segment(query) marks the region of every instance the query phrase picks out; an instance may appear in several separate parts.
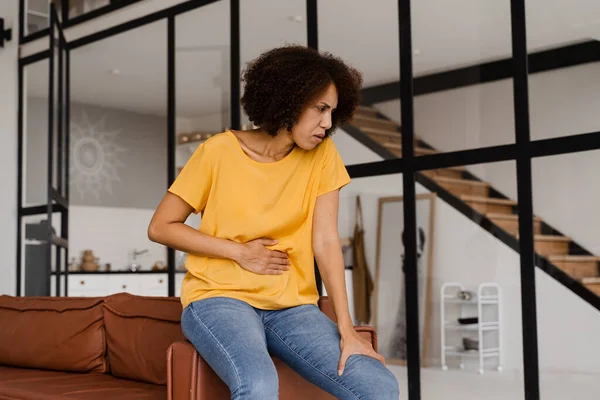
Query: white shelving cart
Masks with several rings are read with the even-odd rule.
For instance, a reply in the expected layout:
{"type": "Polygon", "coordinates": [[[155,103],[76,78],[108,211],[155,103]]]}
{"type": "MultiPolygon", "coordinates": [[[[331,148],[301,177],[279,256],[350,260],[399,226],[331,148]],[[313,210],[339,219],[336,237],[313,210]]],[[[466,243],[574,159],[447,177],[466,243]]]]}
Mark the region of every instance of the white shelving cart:
{"type": "Polygon", "coordinates": [[[483,283],[478,286],[477,293],[472,295],[470,299],[461,298],[460,294],[467,291],[460,283],[449,282],[443,284],[440,291],[441,333],[441,364],[443,370],[447,370],[446,357],[451,356],[460,357],[460,368],[464,369],[464,357],[479,358],[479,374],[484,374],[484,361],[488,358],[496,358],[498,362],[496,368],[499,373],[502,369],[503,355],[502,332],[502,313],[501,290],[497,283],[483,283]],[[462,338],[477,331],[478,343],[477,349],[465,349],[463,345],[448,345],[447,340],[447,331],[457,331],[463,333],[462,338]],[[469,324],[460,324],[458,318],[477,317],[477,322],[469,324]],[[486,332],[495,331],[496,340],[492,341],[487,337],[486,332]],[[483,316],[493,314],[495,319],[485,320],[483,316]],[[447,314],[449,311],[460,316],[452,318],[447,314]],[[447,307],[451,305],[459,306],[458,312],[452,307],[447,307]],[[488,307],[494,307],[497,309],[488,312],[488,307]]]}

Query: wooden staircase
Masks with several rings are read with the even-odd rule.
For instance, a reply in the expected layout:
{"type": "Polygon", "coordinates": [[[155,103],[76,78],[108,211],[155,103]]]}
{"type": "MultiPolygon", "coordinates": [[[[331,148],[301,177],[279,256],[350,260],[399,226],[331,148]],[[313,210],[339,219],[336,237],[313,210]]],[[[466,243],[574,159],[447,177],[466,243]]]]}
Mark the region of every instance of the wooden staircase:
{"type": "MultiPolygon", "coordinates": [[[[464,167],[454,167],[435,170],[423,171],[422,174],[431,179],[438,185],[477,212],[485,216],[496,226],[518,239],[518,205],[516,201],[492,195],[499,192],[492,189],[490,184],[479,180],[467,172],[464,167]]],[[[600,296],[600,257],[589,255],[571,254],[572,241],[569,237],[551,234],[543,234],[544,227],[548,226],[536,215],[533,222],[535,251],[538,255],[545,258],[555,266],[581,283],[596,295],[600,296]]],[[[401,134],[401,127],[394,122],[379,116],[377,109],[361,106],[357,111],[350,124],[359,129],[364,134],[397,157],[402,157],[401,134]]],[[[424,142],[420,138],[415,137],[415,156],[439,153],[424,142]]]]}

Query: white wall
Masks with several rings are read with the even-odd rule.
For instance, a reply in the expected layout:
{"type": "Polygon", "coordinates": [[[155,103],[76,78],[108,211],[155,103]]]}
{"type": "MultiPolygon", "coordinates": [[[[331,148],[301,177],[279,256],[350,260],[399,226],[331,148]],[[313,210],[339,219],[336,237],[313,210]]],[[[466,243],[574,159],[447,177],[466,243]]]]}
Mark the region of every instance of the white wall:
{"type": "Polygon", "coordinates": [[[111,263],[111,270],[126,270],[133,259],[133,249],[138,251],[148,249],[147,253],[138,257],[137,262],[141,264],[143,270],[150,270],[156,261],[160,261],[166,265],[167,259],[167,252],[164,246],[151,242],[147,236],[147,228],[155,210],[130,208],[77,206],[71,205],[70,210],[70,257],[74,259],[78,266],[81,262],[81,257],[84,250],[92,250],[95,257],[99,257],[99,262],[103,271],[106,263],[111,263]]]}
{"type": "MultiPolygon", "coordinates": [[[[415,98],[415,133],[435,148],[444,151],[451,151],[515,143],[512,79],[423,95],[415,98]]],[[[600,221],[600,213],[597,206],[600,202],[600,182],[597,178],[597,172],[600,168],[600,151],[534,159],[532,166],[533,178],[534,212],[564,234],[571,237],[594,254],[600,255],[600,243],[598,236],[600,221]]],[[[553,71],[533,74],[529,78],[531,139],[536,140],[600,131],[600,63],[592,63],[553,71]]],[[[517,199],[516,170],[512,163],[494,163],[467,167],[478,177],[487,181],[510,198],[517,199]]],[[[378,104],[377,108],[390,118],[399,122],[401,103],[397,100],[378,104]]]]}
{"type": "Polygon", "coordinates": [[[17,111],[18,81],[18,10],[19,6],[17,1],[1,1],[0,6],[0,14],[5,20],[5,24],[12,29],[13,40],[5,43],[5,47],[0,49],[0,137],[2,141],[0,148],[0,174],[3,192],[0,198],[0,225],[2,229],[0,233],[0,294],[14,294],[16,278],[16,253],[17,201],[17,111]]]}
{"type": "MultiPolygon", "coordinates": [[[[504,369],[509,374],[522,375],[522,346],[519,256],[516,252],[499,241],[472,221],[438,198],[436,202],[432,283],[429,346],[429,366],[439,368],[440,352],[440,319],[439,290],[443,282],[460,281],[467,289],[475,290],[481,282],[497,282],[503,290],[503,313],[504,325],[502,332],[505,349],[504,369]]],[[[600,354],[600,344],[597,340],[600,330],[600,313],[542,271],[536,270],[540,370],[549,372],[564,371],[586,373],[600,373],[600,359],[595,355],[600,354]]],[[[354,200],[359,193],[362,199],[365,224],[365,242],[368,265],[374,277],[376,249],[377,207],[379,196],[402,195],[401,174],[355,179],[340,192],[339,235],[351,235],[354,224],[354,200]]],[[[355,164],[356,159],[366,163],[382,159],[341,130],[333,138],[345,164],[355,164]]],[[[417,194],[428,191],[417,184],[417,194]]],[[[398,239],[383,237],[384,244],[398,239]]],[[[514,169],[514,162],[504,163],[514,169]]],[[[467,363],[467,368],[476,368],[471,364],[467,363]]],[[[350,297],[353,290],[349,287],[350,297]]]]}

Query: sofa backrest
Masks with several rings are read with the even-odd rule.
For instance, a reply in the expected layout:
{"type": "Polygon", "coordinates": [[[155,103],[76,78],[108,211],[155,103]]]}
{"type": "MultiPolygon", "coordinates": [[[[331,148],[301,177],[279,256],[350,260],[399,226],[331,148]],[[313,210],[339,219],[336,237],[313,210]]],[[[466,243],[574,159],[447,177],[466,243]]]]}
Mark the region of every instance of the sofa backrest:
{"type": "Polygon", "coordinates": [[[174,342],[185,340],[180,325],[182,306],[179,297],[144,297],[123,293],[106,297],[104,305],[105,309],[104,317],[107,340],[108,358],[112,375],[117,377],[164,385],[167,379],[166,360],[168,347],[174,342]]]}
{"type": "Polygon", "coordinates": [[[21,367],[76,372],[106,372],[108,367],[106,356],[106,345],[103,314],[103,298],[68,298],[0,296],[0,364],[21,367]]]}

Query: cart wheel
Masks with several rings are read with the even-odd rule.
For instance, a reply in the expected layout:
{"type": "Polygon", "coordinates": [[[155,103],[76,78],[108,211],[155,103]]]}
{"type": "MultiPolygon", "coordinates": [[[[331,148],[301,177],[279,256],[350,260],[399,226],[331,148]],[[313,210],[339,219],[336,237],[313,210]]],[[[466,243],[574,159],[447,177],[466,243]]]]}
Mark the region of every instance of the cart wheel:
{"type": "Polygon", "coordinates": [[[500,364],[498,367],[497,365],[497,370],[498,372],[502,372],[503,368],[500,364]]]}
{"type": "Polygon", "coordinates": [[[480,368],[478,371],[479,374],[482,375],[484,374],[484,370],[480,368]]]}
{"type": "Polygon", "coordinates": [[[463,363],[462,362],[459,366],[460,369],[463,370],[464,370],[465,367],[463,363]]]}
{"type": "Polygon", "coordinates": [[[447,365],[443,365],[442,368],[443,371],[447,371],[448,370],[448,366],[447,365]]]}

